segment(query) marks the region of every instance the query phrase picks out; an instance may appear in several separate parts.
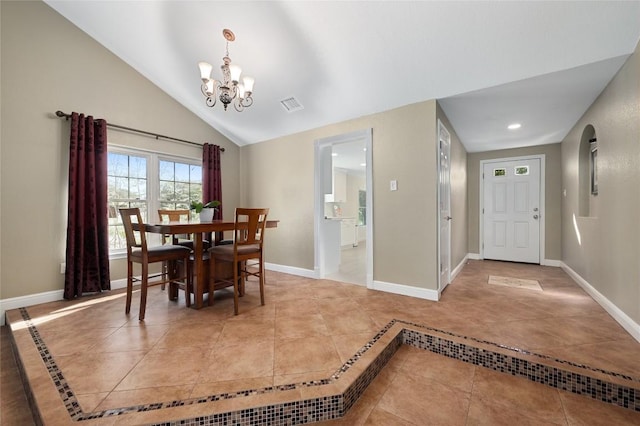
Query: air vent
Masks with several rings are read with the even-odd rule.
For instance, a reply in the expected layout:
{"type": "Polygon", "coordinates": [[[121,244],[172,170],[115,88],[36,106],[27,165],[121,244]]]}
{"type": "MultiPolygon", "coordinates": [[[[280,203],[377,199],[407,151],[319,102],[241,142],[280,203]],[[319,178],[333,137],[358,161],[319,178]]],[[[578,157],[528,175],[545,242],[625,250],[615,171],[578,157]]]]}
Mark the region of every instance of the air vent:
{"type": "Polygon", "coordinates": [[[283,107],[286,111],[291,113],[292,112],[298,111],[304,109],[304,108],[294,97],[290,97],[280,101],[283,107]]]}

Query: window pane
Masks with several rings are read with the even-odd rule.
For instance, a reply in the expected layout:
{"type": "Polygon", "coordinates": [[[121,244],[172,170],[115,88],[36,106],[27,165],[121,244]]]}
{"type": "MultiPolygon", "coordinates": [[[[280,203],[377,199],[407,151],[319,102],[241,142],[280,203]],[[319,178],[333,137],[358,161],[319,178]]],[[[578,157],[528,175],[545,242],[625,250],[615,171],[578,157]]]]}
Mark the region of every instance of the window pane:
{"type": "Polygon", "coordinates": [[[175,173],[174,172],[174,168],[175,164],[176,163],[167,161],[161,160],[160,159],[159,166],[159,179],[162,180],[174,180],[175,173]]]}
{"type": "Polygon", "coordinates": [[[202,167],[197,165],[190,165],[190,180],[192,184],[197,183],[202,183],[202,167]]]}
{"type": "Polygon", "coordinates": [[[514,168],[515,175],[528,175],[529,173],[529,166],[527,165],[525,166],[518,166],[514,168]]]}
{"type": "Polygon", "coordinates": [[[178,201],[182,201],[184,202],[189,201],[189,185],[188,183],[180,182],[176,181],[175,186],[175,199],[178,201]]]}
{"type": "Polygon", "coordinates": [[[200,200],[202,196],[202,185],[200,184],[192,184],[190,185],[189,194],[189,200],[191,201],[196,200],[200,200]]]}
{"type": "Polygon", "coordinates": [[[146,158],[140,157],[130,156],[129,166],[130,168],[129,172],[129,176],[138,178],[143,179],[147,179],[146,162],[146,158]]]}
{"type": "Polygon", "coordinates": [[[190,181],[189,176],[189,164],[175,163],[175,178],[176,182],[188,182],[190,181]]]}
{"type": "Polygon", "coordinates": [[[166,161],[161,161],[160,166],[161,170],[160,175],[160,202],[172,204],[172,209],[177,209],[188,208],[191,200],[201,200],[202,194],[202,166],[187,163],[166,161]]]}
{"type": "Polygon", "coordinates": [[[113,180],[113,190],[114,192],[112,197],[110,193],[110,198],[117,199],[129,199],[129,179],[126,177],[115,177],[111,178],[108,178],[113,180]]]}
{"type": "Polygon", "coordinates": [[[129,198],[139,200],[146,200],[146,179],[135,179],[131,178],[133,179],[129,179],[129,198]]]}
{"type": "Polygon", "coordinates": [[[497,177],[502,176],[506,176],[506,169],[502,168],[497,168],[499,169],[494,169],[494,176],[497,177]]]}
{"type": "Polygon", "coordinates": [[[171,201],[175,200],[174,194],[175,194],[174,181],[159,181],[160,197],[160,201],[171,201]]]}
{"type": "Polygon", "coordinates": [[[113,176],[128,176],[128,156],[123,154],[111,153],[111,151],[108,155],[108,175],[113,176]]]}
{"type": "Polygon", "coordinates": [[[358,199],[359,206],[358,211],[358,225],[366,225],[366,191],[363,190],[359,190],[358,199]]]}

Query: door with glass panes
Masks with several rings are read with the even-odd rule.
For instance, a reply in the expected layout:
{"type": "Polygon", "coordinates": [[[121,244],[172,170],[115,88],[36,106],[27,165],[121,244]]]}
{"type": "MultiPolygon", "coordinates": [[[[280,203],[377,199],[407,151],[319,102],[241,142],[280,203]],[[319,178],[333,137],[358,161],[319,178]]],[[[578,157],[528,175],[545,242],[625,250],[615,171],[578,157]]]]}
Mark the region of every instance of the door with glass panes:
{"type": "Polygon", "coordinates": [[[540,159],[536,158],[484,163],[483,168],[483,258],[488,259],[532,263],[540,263],[540,159]]]}

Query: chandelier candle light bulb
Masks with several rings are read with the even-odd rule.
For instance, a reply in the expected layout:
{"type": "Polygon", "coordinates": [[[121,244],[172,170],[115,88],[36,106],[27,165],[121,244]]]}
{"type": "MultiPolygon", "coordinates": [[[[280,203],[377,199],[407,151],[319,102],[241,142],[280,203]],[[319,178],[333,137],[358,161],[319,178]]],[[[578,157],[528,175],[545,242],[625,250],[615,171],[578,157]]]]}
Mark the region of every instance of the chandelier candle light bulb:
{"type": "Polygon", "coordinates": [[[221,68],[223,79],[219,81],[211,78],[212,65],[203,61],[198,63],[200,70],[202,83],[201,90],[206,99],[206,106],[213,107],[219,98],[223,104],[225,112],[229,104],[233,102],[234,108],[239,112],[252,105],[253,101],[252,95],[254,82],[253,78],[246,76],[243,79],[243,84],[239,84],[240,78],[242,71],[240,67],[236,65],[231,65],[231,60],[229,56],[228,47],[229,42],[235,40],[235,36],[231,30],[223,29],[223,36],[227,40],[226,51],[221,68]]]}

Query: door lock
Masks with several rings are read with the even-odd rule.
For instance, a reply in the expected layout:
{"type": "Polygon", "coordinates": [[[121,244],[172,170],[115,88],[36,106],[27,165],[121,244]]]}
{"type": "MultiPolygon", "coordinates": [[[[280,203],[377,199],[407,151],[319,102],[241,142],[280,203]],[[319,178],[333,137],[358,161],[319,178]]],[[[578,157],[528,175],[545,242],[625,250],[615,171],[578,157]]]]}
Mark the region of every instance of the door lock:
{"type": "Polygon", "coordinates": [[[533,216],[534,219],[538,219],[540,217],[536,214],[534,215],[533,216]]]}

